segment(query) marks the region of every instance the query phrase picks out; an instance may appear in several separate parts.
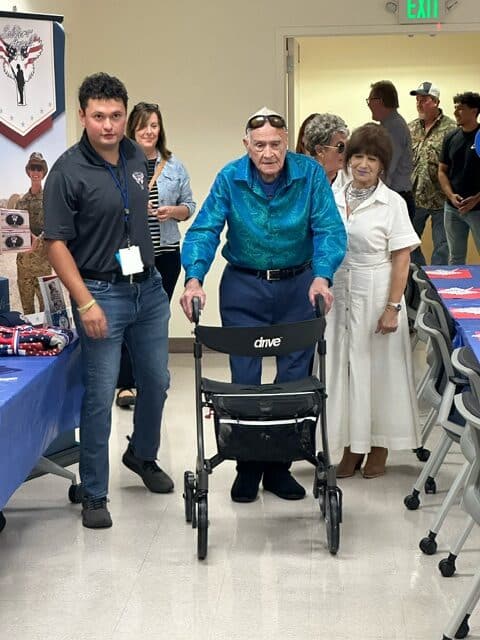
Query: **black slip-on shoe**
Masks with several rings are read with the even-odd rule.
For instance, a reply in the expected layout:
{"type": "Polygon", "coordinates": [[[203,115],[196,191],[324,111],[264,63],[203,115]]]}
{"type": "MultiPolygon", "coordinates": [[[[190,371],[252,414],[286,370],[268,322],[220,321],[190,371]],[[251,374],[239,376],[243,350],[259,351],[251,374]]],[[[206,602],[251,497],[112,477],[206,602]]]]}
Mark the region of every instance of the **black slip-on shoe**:
{"type": "Polygon", "coordinates": [[[135,455],[130,444],[122,458],[123,464],[132,471],[138,474],[141,478],[145,486],[151,491],[155,493],[168,493],[172,492],[174,488],[174,484],[171,478],[159,467],[155,461],[146,461],[139,458],[135,455]]]}
{"type": "Polygon", "coordinates": [[[302,485],[299,484],[291,474],[288,468],[283,465],[269,465],[264,472],[263,481],[263,486],[264,490],[271,492],[283,499],[288,500],[298,500],[304,498],[306,493],[302,485]]]}

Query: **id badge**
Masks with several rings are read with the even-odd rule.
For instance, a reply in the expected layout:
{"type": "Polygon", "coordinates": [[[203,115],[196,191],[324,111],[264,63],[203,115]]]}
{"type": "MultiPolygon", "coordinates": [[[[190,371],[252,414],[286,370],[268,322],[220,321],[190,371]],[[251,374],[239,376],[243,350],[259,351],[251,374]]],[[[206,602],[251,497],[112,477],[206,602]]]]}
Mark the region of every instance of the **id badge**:
{"type": "Polygon", "coordinates": [[[118,257],[122,272],[123,275],[130,275],[142,272],[144,268],[140,253],[139,247],[137,245],[119,249],[118,253],[118,257]]]}

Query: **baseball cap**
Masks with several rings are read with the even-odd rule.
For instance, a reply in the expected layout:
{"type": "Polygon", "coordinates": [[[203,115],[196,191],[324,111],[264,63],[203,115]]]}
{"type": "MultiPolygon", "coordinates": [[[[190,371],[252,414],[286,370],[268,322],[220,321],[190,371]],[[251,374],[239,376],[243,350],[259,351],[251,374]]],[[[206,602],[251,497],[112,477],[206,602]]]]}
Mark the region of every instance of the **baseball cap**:
{"type": "Polygon", "coordinates": [[[30,156],[26,166],[25,168],[27,172],[31,165],[41,165],[45,173],[45,175],[48,171],[48,166],[43,156],[40,152],[33,152],[30,156]]]}
{"type": "Polygon", "coordinates": [[[410,91],[410,95],[414,96],[418,95],[422,96],[426,96],[430,95],[438,99],[440,98],[440,91],[433,83],[425,81],[421,83],[417,89],[410,91]]]}

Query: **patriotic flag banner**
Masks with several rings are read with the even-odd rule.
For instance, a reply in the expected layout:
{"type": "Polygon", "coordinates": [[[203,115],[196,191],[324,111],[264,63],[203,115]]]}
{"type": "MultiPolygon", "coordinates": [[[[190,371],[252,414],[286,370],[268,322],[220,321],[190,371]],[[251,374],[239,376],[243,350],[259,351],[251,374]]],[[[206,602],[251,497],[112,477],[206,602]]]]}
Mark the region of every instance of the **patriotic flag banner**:
{"type": "Polygon", "coordinates": [[[452,267],[448,268],[425,268],[424,270],[427,275],[432,279],[463,279],[472,278],[471,272],[468,268],[462,267],[452,267]]]}
{"type": "MultiPolygon", "coordinates": [[[[63,20],[62,16],[0,11],[0,157],[2,161],[2,174],[0,182],[0,209],[15,210],[21,197],[28,193],[32,185],[30,177],[26,172],[26,166],[32,153],[41,154],[49,169],[66,147],[65,92],[64,68],[65,34],[61,24],[63,20]]],[[[21,309],[16,283],[17,275],[16,256],[11,251],[0,256],[0,275],[8,278],[10,291],[10,304],[12,309],[21,309]]],[[[31,245],[18,236],[22,241],[22,250],[31,245]]],[[[16,249],[20,242],[17,237],[16,249]]]]}

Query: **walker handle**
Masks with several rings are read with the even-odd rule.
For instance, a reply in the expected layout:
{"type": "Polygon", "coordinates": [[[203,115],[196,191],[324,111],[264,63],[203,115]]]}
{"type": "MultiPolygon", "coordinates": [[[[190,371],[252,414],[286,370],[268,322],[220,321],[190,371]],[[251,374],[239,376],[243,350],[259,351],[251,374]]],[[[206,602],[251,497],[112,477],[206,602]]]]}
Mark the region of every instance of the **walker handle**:
{"type": "Polygon", "coordinates": [[[323,296],[320,294],[316,294],[315,297],[315,311],[317,318],[320,318],[325,316],[325,304],[323,296]]]}
{"type": "Polygon", "coordinates": [[[196,324],[198,324],[200,318],[201,302],[199,297],[196,296],[192,298],[192,321],[196,324]]]}

